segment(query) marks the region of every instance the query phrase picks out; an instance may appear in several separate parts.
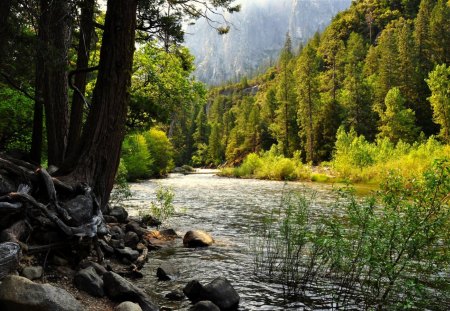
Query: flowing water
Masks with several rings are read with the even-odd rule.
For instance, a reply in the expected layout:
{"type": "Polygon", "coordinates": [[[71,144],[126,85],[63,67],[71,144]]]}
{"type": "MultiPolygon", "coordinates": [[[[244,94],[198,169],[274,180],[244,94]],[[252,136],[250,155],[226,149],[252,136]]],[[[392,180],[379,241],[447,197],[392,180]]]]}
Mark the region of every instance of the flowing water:
{"type": "Polygon", "coordinates": [[[196,279],[205,285],[218,276],[224,276],[231,282],[241,297],[240,310],[318,310],[313,291],[307,302],[288,302],[284,300],[282,287],[273,283],[262,281],[253,275],[253,257],[250,242],[262,224],[263,217],[269,214],[271,210],[279,207],[283,192],[293,190],[315,193],[315,200],[312,209],[313,214],[325,213],[334,196],[331,185],[239,179],[232,179],[215,176],[213,171],[202,170],[200,174],[171,174],[167,179],[151,180],[132,184],[133,198],[124,203],[130,214],[136,216],[148,210],[151,201],[155,199],[155,192],[159,186],[170,187],[175,194],[174,202],[177,212],[169,221],[169,225],[182,237],[186,231],[193,229],[205,230],[212,235],[216,242],[212,247],[193,249],[184,248],[180,238],[168,247],[150,253],[149,260],[143,269],[144,278],[136,282],[146,290],[160,306],[166,306],[176,310],[187,310],[190,305],[189,301],[171,302],[164,298],[165,294],[175,290],[181,290],[191,280],[196,279]],[[178,280],[166,282],[158,281],[156,277],[156,269],[163,261],[171,263],[181,271],[178,280]]]}

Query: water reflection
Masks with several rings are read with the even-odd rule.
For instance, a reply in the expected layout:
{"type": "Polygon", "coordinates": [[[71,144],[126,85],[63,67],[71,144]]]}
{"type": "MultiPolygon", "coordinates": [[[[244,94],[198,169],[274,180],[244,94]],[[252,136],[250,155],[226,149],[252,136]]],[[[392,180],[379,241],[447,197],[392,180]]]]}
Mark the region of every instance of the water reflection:
{"type": "Polygon", "coordinates": [[[317,193],[313,213],[318,214],[324,213],[333,197],[332,185],[322,185],[306,183],[289,183],[269,181],[232,179],[217,177],[211,171],[191,175],[171,174],[168,179],[152,180],[132,184],[133,198],[125,203],[130,215],[137,215],[148,210],[151,200],[155,200],[155,192],[158,186],[171,187],[175,194],[174,203],[178,212],[170,220],[170,225],[182,236],[187,231],[193,229],[201,229],[210,233],[217,242],[212,247],[201,249],[185,249],[180,240],[172,246],[152,253],[144,269],[144,278],[137,282],[151,293],[160,306],[166,306],[178,310],[188,309],[190,305],[188,301],[178,302],[170,302],[163,297],[172,290],[181,290],[189,280],[196,279],[203,283],[209,282],[219,275],[229,279],[241,297],[240,310],[309,310],[313,308],[300,302],[284,302],[281,286],[268,282],[261,281],[253,276],[253,257],[248,244],[260,225],[262,218],[270,213],[272,209],[279,207],[283,192],[292,190],[317,193]],[[180,269],[180,279],[168,282],[159,282],[156,277],[156,269],[162,261],[167,261],[180,269]]]}

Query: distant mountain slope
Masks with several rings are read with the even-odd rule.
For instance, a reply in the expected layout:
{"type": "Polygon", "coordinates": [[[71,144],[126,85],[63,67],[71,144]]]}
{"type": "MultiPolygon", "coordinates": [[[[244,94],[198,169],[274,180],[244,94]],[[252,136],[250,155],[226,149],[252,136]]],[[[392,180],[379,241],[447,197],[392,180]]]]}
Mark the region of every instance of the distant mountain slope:
{"type": "Polygon", "coordinates": [[[334,15],[350,6],[352,0],[243,0],[241,12],[233,14],[225,14],[227,19],[234,25],[228,34],[221,36],[204,20],[200,20],[194,25],[187,27],[186,44],[195,56],[197,69],[195,73],[198,79],[211,85],[216,85],[231,80],[237,80],[244,75],[251,75],[260,69],[265,68],[276,60],[285,40],[285,34],[289,31],[295,48],[302,42],[306,42],[316,31],[324,29],[329,23],[334,15]]]}

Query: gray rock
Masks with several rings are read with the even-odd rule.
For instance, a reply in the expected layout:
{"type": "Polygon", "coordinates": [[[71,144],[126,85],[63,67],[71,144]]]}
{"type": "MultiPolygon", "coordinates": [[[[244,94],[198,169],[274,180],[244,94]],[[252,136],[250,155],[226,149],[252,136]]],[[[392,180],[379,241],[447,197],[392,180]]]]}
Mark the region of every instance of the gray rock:
{"type": "Polygon", "coordinates": [[[96,262],[95,262],[87,260],[80,263],[80,267],[83,269],[90,267],[93,267],[98,275],[101,276],[108,271],[107,270],[104,266],[103,266],[96,262]]]}
{"type": "Polygon", "coordinates": [[[124,241],[125,245],[131,248],[135,249],[140,240],[138,234],[132,231],[130,231],[125,234],[124,241]]]}
{"type": "Polygon", "coordinates": [[[82,311],[86,309],[71,295],[66,291],[48,284],[38,284],[31,281],[26,278],[18,276],[10,275],[3,279],[0,286],[0,305],[2,311],[42,311],[46,310],[69,311],[82,311]]]}
{"type": "Polygon", "coordinates": [[[0,194],[6,194],[11,192],[15,192],[17,189],[17,188],[14,183],[11,179],[4,175],[0,175],[0,194]]]}
{"type": "Polygon", "coordinates": [[[117,311],[142,311],[142,309],[138,304],[128,301],[126,301],[121,303],[117,306],[116,306],[114,310],[117,311]]]}
{"type": "Polygon", "coordinates": [[[178,291],[172,291],[165,295],[166,298],[173,301],[180,301],[184,299],[185,297],[185,296],[182,292],[178,291]]]}
{"type": "Polygon", "coordinates": [[[109,245],[114,248],[116,249],[120,248],[124,248],[125,246],[124,241],[122,240],[112,239],[109,241],[109,245]]]}
{"type": "Polygon", "coordinates": [[[204,247],[212,245],[214,241],[212,237],[207,233],[205,231],[199,230],[191,230],[186,233],[183,239],[183,244],[188,247],[204,247]]]}
{"type": "Polygon", "coordinates": [[[25,267],[22,272],[22,275],[28,279],[31,280],[33,280],[41,278],[43,274],[43,267],[41,266],[31,266],[29,267],[25,267]]]}
{"type": "Polygon", "coordinates": [[[54,257],[53,255],[53,264],[57,265],[58,266],[67,266],[69,264],[67,259],[66,261],[66,259],[55,255],[54,257]]]}
{"type": "Polygon", "coordinates": [[[189,311],[221,311],[219,307],[212,302],[210,301],[198,301],[194,306],[189,309],[189,311]]]}
{"type": "Polygon", "coordinates": [[[72,225],[78,225],[89,222],[92,218],[93,214],[93,203],[92,198],[84,195],[77,195],[73,200],[67,201],[64,205],[70,216],[73,218],[72,225]]]}
{"type": "Polygon", "coordinates": [[[105,241],[101,239],[98,240],[98,241],[103,251],[107,254],[112,255],[114,252],[114,248],[111,246],[105,241]]]}
{"type": "Polygon", "coordinates": [[[116,239],[119,240],[124,238],[125,234],[121,227],[116,225],[115,226],[111,226],[109,230],[111,235],[112,239],[116,239]]]}
{"type": "Polygon", "coordinates": [[[114,300],[123,301],[128,301],[135,302],[139,304],[143,311],[158,311],[159,309],[150,299],[148,295],[142,290],[131,283],[119,275],[113,272],[108,272],[103,275],[104,285],[105,292],[108,297],[114,300]]]}
{"type": "Polygon", "coordinates": [[[84,291],[93,296],[100,297],[104,297],[103,280],[98,274],[93,266],[80,270],[75,276],[74,279],[74,283],[77,288],[84,291]]]}
{"type": "Polygon", "coordinates": [[[171,229],[164,229],[159,231],[161,235],[162,236],[166,238],[171,239],[177,238],[179,237],[176,232],[175,230],[171,229]]]}
{"type": "Polygon", "coordinates": [[[179,270],[171,264],[167,262],[163,262],[157,269],[157,273],[156,274],[159,280],[165,281],[174,280],[178,278],[179,276],[179,270]]]}
{"type": "Polygon", "coordinates": [[[112,208],[109,214],[109,215],[114,217],[118,220],[116,221],[123,223],[127,221],[128,215],[127,211],[122,207],[116,207],[112,208]]]}
{"type": "Polygon", "coordinates": [[[121,256],[131,261],[135,261],[139,256],[139,252],[130,248],[131,247],[126,247],[122,249],[117,248],[115,251],[121,256]]]}
{"type": "Polygon", "coordinates": [[[183,288],[183,292],[189,300],[195,303],[199,301],[204,300],[205,292],[205,290],[203,286],[200,282],[196,280],[192,280],[183,288]]]}
{"type": "Polygon", "coordinates": [[[126,226],[126,230],[129,231],[135,232],[139,237],[140,238],[149,231],[147,230],[141,226],[138,222],[134,221],[130,221],[126,226]]]}
{"type": "Polygon", "coordinates": [[[115,223],[119,222],[116,220],[118,219],[113,216],[107,215],[103,215],[104,219],[106,223],[115,223]]]}
{"type": "Polygon", "coordinates": [[[194,303],[205,300],[211,301],[223,311],[235,310],[238,308],[240,297],[231,284],[226,278],[222,277],[218,277],[206,286],[201,285],[198,281],[194,280],[189,282],[185,287],[183,291],[188,298],[194,303]]]}
{"type": "Polygon", "coordinates": [[[142,223],[145,225],[152,227],[158,227],[163,223],[160,220],[150,215],[144,215],[142,218],[142,223]]]}

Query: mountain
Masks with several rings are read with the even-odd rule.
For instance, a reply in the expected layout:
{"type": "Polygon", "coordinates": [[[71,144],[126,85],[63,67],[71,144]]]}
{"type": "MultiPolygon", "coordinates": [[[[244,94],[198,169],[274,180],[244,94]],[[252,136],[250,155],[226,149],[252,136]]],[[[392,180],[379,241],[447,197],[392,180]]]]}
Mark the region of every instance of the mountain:
{"type": "Polygon", "coordinates": [[[333,16],[350,6],[352,0],[241,0],[241,12],[232,14],[224,13],[224,18],[232,24],[229,34],[218,35],[217,31],[205,19],[199,20],[196,24],[188,26],[186,30],[185,44],[191,51],[196,58],[196,70],[195,74],[198,79],[210,85],[216,85],[230,80],[235,81],[244,76],[250,76],[265,69],[276,60],[285,40],[287,31],[291,35],[294,48],[305,42],[316,32],[323,30],[330,22],[333,16]]]}

